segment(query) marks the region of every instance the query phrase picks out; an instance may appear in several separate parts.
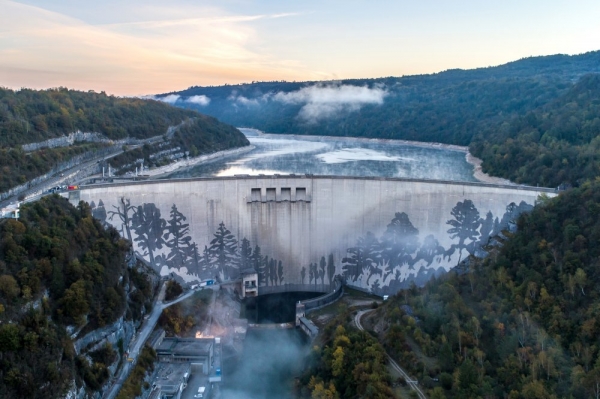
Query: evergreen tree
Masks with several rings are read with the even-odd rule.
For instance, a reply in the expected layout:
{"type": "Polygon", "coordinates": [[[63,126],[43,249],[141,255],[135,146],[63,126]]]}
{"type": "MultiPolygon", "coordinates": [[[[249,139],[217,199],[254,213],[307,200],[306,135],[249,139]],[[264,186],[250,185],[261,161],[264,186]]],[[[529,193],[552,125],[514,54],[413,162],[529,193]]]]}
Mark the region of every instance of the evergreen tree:
{"type": "Polygon", "coordinates": [[[326,265],[326,261],[324,256],[322,256],[320,260],[319,266],[320,268],[319,273],[319,277],[321,278],[321,282],[323,286],[324,285],[324,281],[326,265]]]}
{"type": "Polygon", "coordinates": [[[190,247],[190,256],[188,259],[186,266],[188,268],[188,272],[192,271],[198,273],[201,271],[201,266],[202,256],[199,252],[197,244],[193,241],[190,247]]]}
{"type": "Polygon", "coordinates": [[[178,210],[175,204],[173,204],[170,213],[170,219],[166,228],[166,232],[163,236],[166,245],[170,250],[167,259],[171,266],[180,268],[186,264],[188,259],[192,256],[192,252],[193,248],[191,242],[191,236],[189,236],[189,224],[184,222],[186,221],[186,217],[180,212],[178,210]]]}
{"type": "Polygon", "coordinates": [[[262,260],[259,269],[259,280],[262,284],[267,286],[269,285],[270,273],[269,263],[269,259],[267,255],[265,255],[262,260]]]}
{"type": "Polygon", "coordinates": [[[161,218],[160,210],[152,203],[146,203],[135,208],[131,219],[132,229],[136,235],[134,241],[138,243],[139,248],[144,251],[143,256],[148,255],[151,264],[155,266],[154,254],[156,250],[162,249],[164,242],[163,235],[166,225],[166,221],[161,218]]]}
{"type": "Polygon", "coordinates": [[[313,264],[311,262],[309,265],[309,284],[312,284],[313,278],[316,279],[313,268],[313,264]]]}
{"type": "Polygon", "coordinates": [[[99,220],[102,224],[106,224],[107,214],[103,201],[100,199],[97,207],[90,205],[92,209],[92,213],[93,217],[99,220]]]}
{"type": "Polygon", "coordinates": [[[252,253],[252,266],[256,271],[258,274],[258,282],[259,286],[261,285],[265,285],[264,276],[264,274],[262,268],[262,256],[260,252],[260,246],[256,245],[253,252],[252,253]]]}
{"type": "Polygon", "coordinates": [[[471,200],[466,199],[464,202],[458,202],[456,206],[452,209],[451,214],[454,218],[446,222],[453,227],[446,231],[450,234],[450,238],[453,239],[458,238],[459,240],[458,244],[452,244],[447,253],[448,257],[452,255],[457,248],[459,252],[459,258],[458,262],[459,264],[462,256],[462,250],[465,249],[472,253],[474,249],[473,244],[479,235],[478,229],[480,225],[480,220],[479,213],[471,200]]]}
{"type": "Polygon", "coordinates": [[[494,227],[494,221],[492,212],[488,211],[485,219],[480,219],[480,226],[481,224],[480,232],[479,245],[481,246],[486,245],[493,231],[494,227]]]}
{"type": "Polygon", "coordinates": [[[396,266],[413,263],[412,254],[418,249],[419,245],[418,237],[419,233],[418,229],[412,225],[407,214],[403,212],[397,213],[388,226],[381,239],[381,243],[382,251],[381,253],[383,261],[388,264],[385,271],[384,281],[392,273],[396,266]]]}
{"type": "Polygon", "coordinates": [[[245,238],[241,241],[240,254],[240,267],[243,271],[243,269],[253,268],[253,262],[252,249],[249,241],[245,238]]]}
{"type": "Polygon", "coordinates": [[[269,277],[271,285],[272,286],[277,285],[278,280],[276,262],[272,257],[269,261],[269,277]]]}
{"type": "Polygon", "coordinates": [[[205,244],[205,247],[199,259],[198,263],[198,267],[199,273],[200,273],[204,276],[208,276],[213,274],[208,274],[209,271],[211,267],[211,254],[209,249],[205,244]]]}
{"type": "Polygon", "coordinates": [[[335,267],[333,254],[329,254],[328,258],[327,269],[327,273],[330,286],[333,282],[333,280],[335,273],[335,267]]]}
{"type": "Polygon", "coordinates": [[[282,262],[281,259],[278,263],[278,269],[279,285],[281,285],[284,279],[283,273],[283,269],[282,262]]]}
{"type": "Polygon", "coordinates": [[[215,265],[218,271],[222,273],[225,279],[229,279],[233,277],[235,273],[239,270],[239,257],[237,253],[237,241],[234,236],[225,226],[222,221],[214,235],[213,241],[211,239],[209,250],[211,254],[211,263],[215,265]]]}

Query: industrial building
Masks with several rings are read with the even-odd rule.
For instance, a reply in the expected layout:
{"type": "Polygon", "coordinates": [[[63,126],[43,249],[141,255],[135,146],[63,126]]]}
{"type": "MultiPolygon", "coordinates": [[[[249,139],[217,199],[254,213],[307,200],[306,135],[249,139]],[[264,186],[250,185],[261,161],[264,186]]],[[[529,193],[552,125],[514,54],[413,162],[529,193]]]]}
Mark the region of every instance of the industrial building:
{"type": "Polygon", "coordinates": [[[164,331],[159,329],[149,338],[149,344],[155,349],[158,359],[157,369],[149,396],[154,399],[166,399],[191,397],[198,387],[221,381],[220,348],[220,338],[190,338],[164,337],[164,331]]]}

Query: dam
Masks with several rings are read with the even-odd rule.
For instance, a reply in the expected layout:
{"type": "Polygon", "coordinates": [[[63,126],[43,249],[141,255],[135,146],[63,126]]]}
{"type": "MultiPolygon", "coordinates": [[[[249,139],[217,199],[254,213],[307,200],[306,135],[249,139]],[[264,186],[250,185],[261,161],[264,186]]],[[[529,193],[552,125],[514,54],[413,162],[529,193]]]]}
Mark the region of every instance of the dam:
{"type": "Polygon", "coordinates": [[[510,227],[520,213],[531,210],[540,194],[555,196],[555,189],[478,183],[405,179],[297,175],[245,176],[179,179],[82,186],[80,190],[70,193],[70,201],[76,205],[81,199],[89,204],[95,217],[112,226],[133,243],[134,249],[163,275],[174,273],[189,282],[210,278],[225,281],[238,278],[241,270],[255,269],[259,277],[259,291],[278,292],[286,291],[286,287],[312,286],[314,290],[328,293],[337,275],[349,285],[379,295],[392,294],[412,283],[423,284],[432,276],[447,272],[470,254],[485,256],[484,246],[491,237],[510,227]]]}

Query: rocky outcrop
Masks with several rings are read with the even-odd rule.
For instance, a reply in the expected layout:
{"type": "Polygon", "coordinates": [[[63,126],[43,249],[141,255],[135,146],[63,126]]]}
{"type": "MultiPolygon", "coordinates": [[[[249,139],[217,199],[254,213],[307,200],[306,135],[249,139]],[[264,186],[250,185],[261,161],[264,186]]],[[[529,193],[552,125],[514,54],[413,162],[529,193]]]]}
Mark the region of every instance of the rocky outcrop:
{"type": "Polygon", "coordinates": [[[21,148],[26,152],[31,152],[46,148],[53,148],[66,147],[78,142],[114,143],[114,142],[100,133],[92,132],[84,132],[78,131],[71,133],[67,136],[63,136],[49,139],[41,142],[25,144],[21,148]]]}
{"type": "Polygon", "coordinates": [[[114,347],[116,347],[120,339],[124,343],[124,347],[126,347],[133,337],[135,329],[133,321],[124,321],[123,316],[112,324],[95,330],[74,341],[74,347],[77,354],[79,354],[85,349],[93,350],[98,348],[108,342],[114,347]]]}

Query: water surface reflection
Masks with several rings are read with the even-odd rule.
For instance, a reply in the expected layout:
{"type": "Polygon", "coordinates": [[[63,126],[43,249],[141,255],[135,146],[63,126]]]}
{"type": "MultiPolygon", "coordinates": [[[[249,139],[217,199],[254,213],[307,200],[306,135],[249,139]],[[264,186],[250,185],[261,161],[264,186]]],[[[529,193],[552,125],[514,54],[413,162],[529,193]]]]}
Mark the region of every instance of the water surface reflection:
{"type": "Polygon", "coordinates": [[[437,148],[409,145],[404,143],[389,141],[361,140],[340,138],[292,137],[281,135],[254,135],[252,129],[242,129],[255,149],[250,152],[175,172],[166,177],[198,177],[231,176],[242,174],[256,175],[289,174],[302,174],[377,177],[393,177],[461,181],[477,181],[473,176],[473,166],[466,161],[464,152],[445,148],[437,148]]]}

